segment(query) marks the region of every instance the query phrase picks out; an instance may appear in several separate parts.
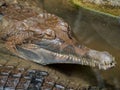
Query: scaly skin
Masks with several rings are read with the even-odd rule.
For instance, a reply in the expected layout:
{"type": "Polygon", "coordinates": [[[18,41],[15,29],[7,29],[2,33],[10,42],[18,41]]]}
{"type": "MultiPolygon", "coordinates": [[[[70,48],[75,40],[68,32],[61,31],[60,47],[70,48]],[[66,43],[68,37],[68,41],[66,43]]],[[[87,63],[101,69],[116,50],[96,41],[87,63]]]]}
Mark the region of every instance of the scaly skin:
{"type": "Polygon", "coordinates": [[[102,52],[94,50],[91,49],[84,46],[79,45],[72,35],[71,32],[70,26],[64,21],[60,18],[52,14],[45,12],[43,14],[43,11],[40,12],[40,8],[39,11],[38,11],[27,6],[23,6],[19,4],[3,4],[5,5],[1,5],[0,9],[1,13],[0,33],[0,37],[5,43],[5,47],[14,54],[25,59],[28,59],[33,61],[44,65],[56,63],[70,63],[86,65],[94,67],[99,67],[99,69],[103,69],[105,70],[114,66],[115,66],[115,62],[113,57],[107,52],[102,52]]]}

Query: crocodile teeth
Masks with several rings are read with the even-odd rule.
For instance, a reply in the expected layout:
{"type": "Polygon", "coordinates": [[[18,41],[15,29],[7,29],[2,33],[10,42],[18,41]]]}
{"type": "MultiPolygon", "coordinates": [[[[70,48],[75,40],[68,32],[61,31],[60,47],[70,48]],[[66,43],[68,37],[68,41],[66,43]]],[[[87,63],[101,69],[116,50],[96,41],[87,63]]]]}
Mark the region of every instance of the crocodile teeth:
{"type": "Polygon", "coordinates": [[[62,58],[66,59],[67,58],[66,55],[62,55],[62,58]]]}
{"type": "Polygon", "coordinates": [[[99,65],[99,69],[101,69],[101,65],[99,65]]]}
{"type": "Polygon", "coordinates": [[[57,52],[56,56],[59,57],[59,54],[57,52]]]}
{"type": "Polygon", "coordinates": [[[78,58],[74,57],[74,61],[78,60],[76,59],[78,58]]]}
{"type": "Polygon", "coordinates": [[[67,59],[66,55],[62,55],[62,58],[67,59]]]}
{"type": "MultiPolygon", "coordinates": [[[[102,66],[100,64],[99,67],[97,62],[93,60],[90,62],[88,62],[90,61],[85,58],[81,58],[83,57],[79,58],[76,57],[72,55],[67,56],[69,55],[63,55],[58,53],[54,53],[53,55],[58,57],[62,59],[66,59],[67,60],[68,59],[73,61],[74,62],[79,62],[79,64],[85,65],[89,65],[93,67],[98,66],[100,70],[101,68],[102,70],[102,66]]],[[[108,68],[112,65],[108,65],[109,62],[104,62],[104,66],[105,64],[108,68]]],[[[105,69],[105,68],[104,67],[104,69],[105,69]]]]}
{"type": "Polygon", "coordinates": [[[70,54],[69,57],[70,61],[72,58],[70,54]]]}
{"type": "Polygon", "coordinates": [[[69,57],[70,56],[64,55],[64,57],[68,59],[69,57]]]}
{"type": "Polygon", "coordinates": [[[78,60],[78,58],[75,58],[76,63],[78,60]]]}
{"type": "Polygon", "coordinates": [[[86,61],[84,61],[85,66],[86,65],[86,61]]]}
{"type": "Polygon", "coordinates": [[[74,61],[74,56],[71,56],[73,61],[74,61]]]}
{"type": "Polygon", "coordinates": [[[89,63],[90,62],[86,61],[86,65],[89,65],[89,63]]]}
{"type": "Polygon", "coordinates": [[[74,62],[76,58],[74,56],[73,58],[74,62]]]}
{"type": "Polygon", "coordinates": [[[62,55],[63,60],[64,59],[68,59],[68,56],[66,55],[62,55]]]}
{"type": "Polygon", "coordinates": [[[43,18],[43,14],[39,14],[40,17],[43,18]]]}
{"type": "Polygon", "coordinates": [[[85,63],[85,59],[84,57],[82,61],[83,63],[84,65],[85,63]]]}
{"type": "Polygon", "coordinates": [[[57,56],[62,57],[62,55],[60,54],[57,56]]]}
{"type": "Polygon", "coordinates": [[[72,57],[73,61],[75,61],[75,57],[73,55],[72,57]]]}
{"type": "Polygon", "coordinates": [[[85,65],[88,65],[88,63],[89,62],[85,61],[85,65]]]}
{"type": "Polygon", "coordinates": [[[81,60],[82,59],[78,59],[79,63],[81,60]]]}

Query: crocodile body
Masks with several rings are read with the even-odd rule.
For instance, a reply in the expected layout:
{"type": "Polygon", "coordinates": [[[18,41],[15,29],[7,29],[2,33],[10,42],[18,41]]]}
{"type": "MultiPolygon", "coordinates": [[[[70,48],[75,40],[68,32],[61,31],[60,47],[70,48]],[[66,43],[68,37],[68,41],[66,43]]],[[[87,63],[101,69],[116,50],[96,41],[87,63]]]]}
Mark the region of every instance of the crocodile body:
{"type": "Polygon", "coordinates": [[[64,20],[59,17],[54,15],[54,14],[47,13],[46,11],[42,10],[39,8],[34,9],[24,5],[24,6],[17,3],[12,4],[4,3],[0,6],[1,19],[0,26],[0,36],[1,40],[3,40],[5,44],[5,47],[14,54],[22,58],[31,60],[37,63],[44,65],[58,63],[66,63],[79,64],[86,65],[94,67],[99,67],[99,69],[103,69],[105,70],[114,66],[115,66],[115,61],[113,57],[107,52],[102,52],[94,50],[78,44],[78,43],[72,35],[70,27],[64,20]]]}

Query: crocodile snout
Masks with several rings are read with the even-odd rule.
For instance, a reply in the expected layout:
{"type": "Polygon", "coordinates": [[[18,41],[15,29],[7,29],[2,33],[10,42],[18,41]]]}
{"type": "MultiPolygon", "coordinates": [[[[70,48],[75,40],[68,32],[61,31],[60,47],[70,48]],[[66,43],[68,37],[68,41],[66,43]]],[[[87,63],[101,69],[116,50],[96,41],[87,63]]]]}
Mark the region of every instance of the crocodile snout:
{"type": "Polygon", "coordinates": [[[21,56],[26,59],[32,60],[33,61],[44,65],[58,63],[65,63],[76,64],[85,65],[93,67],[98,67],[100,69],[106,70],[110,68],[115,66],[116,62],[115,63],[114,57],[107,52],[102,52],[94,50],[88,48],[83,46],[84,47],[79,47],[75,45],[69,45],[69,44],[65,47],[61,49],[61,47],[64,43],[63,41],[58,38],[52,40],[44,39],[43,39],[39,42],[33,42],[35,43],[33,48],[28,48],[27,44],[26,47],[22,47],[22,49],[25,49],[21,51],[19,50],[21,49],[17,50],[23,53],[21,56]]]}
{"type": "Polygon", "coordinates": [[[94,50],[89,50],[88,54],[87,52],[88,57],[91,57],[89,58],[94,59],[94,63],[100,68],[98,69],[104,69],[105,70],[115,66],[116,62],[115,63],[115,59],[112,55],[105,51],[102,52],[94,50]]]}

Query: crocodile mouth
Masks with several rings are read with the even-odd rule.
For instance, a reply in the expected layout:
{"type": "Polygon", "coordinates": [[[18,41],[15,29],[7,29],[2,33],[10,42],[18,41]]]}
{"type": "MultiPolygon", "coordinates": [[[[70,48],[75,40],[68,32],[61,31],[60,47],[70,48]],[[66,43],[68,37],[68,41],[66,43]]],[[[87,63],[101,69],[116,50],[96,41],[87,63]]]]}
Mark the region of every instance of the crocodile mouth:
{"type": "Polygon", "coordinates": [[[34,46],[32,48],[28,48],[28,44],[20,46],[23,48],[18,48],[18,52],[20,53],[20,57],[31,60],[32,61],[43,65],[54,64],[60,63],[67,64],[75,64],[86,65],[92,67],[98,67],[100,69],[106,70],[115,66],[116,63],[114,57],[107,52],[102,52],[91,49],[90,49],[85,53],[87,54],[81,55],[78,53],[76,53],[74,47],[73,47],[70,45],[69,44],[66,48],[62,49],[60,48],[62,43],[62,41],[58,39],[50,40],[44,39],[39,42],[35,42],[35,44],[31,44],[34,46]]]}

